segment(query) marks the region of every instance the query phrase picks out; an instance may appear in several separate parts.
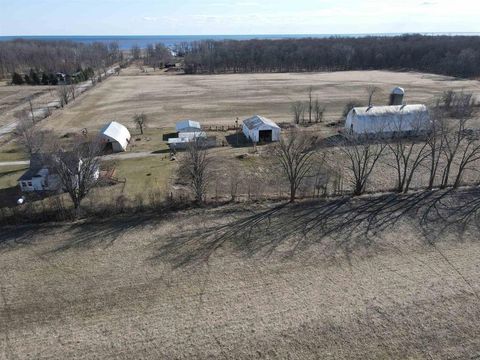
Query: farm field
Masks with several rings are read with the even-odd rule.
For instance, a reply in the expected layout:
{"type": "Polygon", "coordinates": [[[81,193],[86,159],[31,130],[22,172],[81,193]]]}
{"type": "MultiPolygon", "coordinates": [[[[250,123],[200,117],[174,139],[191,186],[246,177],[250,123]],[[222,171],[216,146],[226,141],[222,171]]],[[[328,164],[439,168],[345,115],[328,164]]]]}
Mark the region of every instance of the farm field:
{"type": "Polygon", "coordinates": [[[273,224],[291,224],[291,216],[314,211],[317,203],[298,203],[294,208],[277,211],[274,205],[230,205],[226,207],[185,211],[171,215],[144,215],[61,225],[29,226],[3,229],[0,238],[0,358],[20,358],[51,359],[80,358],[154,359],[163,358],[268,358],[325,359],[476,358],[480,353],[480,322],[479,291],[480,245],[474,230],[467,230],[460,241],[460,234],[444,234],[429,244],[408,216],[372,238],[344,238],[338,234],[323,238],[313,235],[302,239],[294,236],[288,225],[267,238],[261,222],[234,239],[224,238],[211,254],[212,246],[199,234],[225,224],[238,224],[253,213],[271,211],[273,224]]]}
{"type": "Polygon", "coordinates": [[[366,88],[371,84],[378,86],[382,90],[376,94],[374,104],[385,104],[388,100],[388,95],[393,86],[402,86],[407,90],[406,101],[410,103],[432,103],[435,97],[450,89],[471,91],[477,94],[480,90],[479,82],[471,80],[459,80],[443,76],[417,73],[408,73],[381,71],[359,71],[324,73],[241,74],[221,75],[171,75],[158,71],[145,74],[133,67],[123,71],[120,76],[113,76],[103,83],[88,92],[83,99],[56,113],[45,122],[45,125],[60,132],[77,131],[87,127],[90,131],[97,130],[106,123],[114,119],[129,127],[133,127],[132,117],[136,113],[144,112],[150,119],[150,126],[156,128],[172,128],[178,120],[189,118],[197,119],[204,124],[233,125],[237,117],[241,120],[255,114],[263,115],[279,122],[291,122],[290,106],[296,100],[306,101],[307,89],[312,85],[314,98],[318,97],[322,105],[326,106],[325,122],[340,120],[344,105],[350,100],[358,100],[365,103],[367,99],[366,88]]]}

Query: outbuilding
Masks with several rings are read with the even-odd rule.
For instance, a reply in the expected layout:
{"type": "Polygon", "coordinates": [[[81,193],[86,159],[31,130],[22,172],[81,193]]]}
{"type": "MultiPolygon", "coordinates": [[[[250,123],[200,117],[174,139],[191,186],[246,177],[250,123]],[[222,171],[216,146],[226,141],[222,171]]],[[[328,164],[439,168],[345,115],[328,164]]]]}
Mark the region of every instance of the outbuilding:
{"type": "Polygon", "coordinates": [[[198,132],[202,131],[200,123],[196,121],[190,120],[183,120],[176,123],[176,132],[179,133],[185,133],[198,132]]]}
{"type": "Polygon", "coordinates": [[[428,108],[424,105],[403,105],[383,106],[355,107],[348,113],[345,125],[345,130],[354,134],[374,134],[400,132],[425,131],[430,128],[430,118],[428,108]]]}
{"type": "Polygon", "coordinates": [[[243,132],[246,137],[254,143],[263,142],[279,141],[280,137],[281,129],[276,123],[271,120],[261,116],[256,115],[243,121],[243,132]]]}
{"type": "Polygon", "coordinates": [[[128,129],[123,125],[117,122],[112,121],[103,128],[100,133],[101,142],[105,143],[105,150],[111,150],[114,152],[123,152],[127,150],[127,147],[130,142],[131,135],[128,129]]]}

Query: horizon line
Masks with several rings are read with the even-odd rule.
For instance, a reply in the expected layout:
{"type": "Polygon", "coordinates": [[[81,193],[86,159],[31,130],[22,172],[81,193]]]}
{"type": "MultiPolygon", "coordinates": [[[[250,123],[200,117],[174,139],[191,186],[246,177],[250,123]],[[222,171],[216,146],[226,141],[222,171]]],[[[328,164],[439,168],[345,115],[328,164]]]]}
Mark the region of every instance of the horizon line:
{"type": "Polygon", "coordinates": [[[323,35],[323,36],[330,35],[413,35],[418,34],[422,35],[435,34],[480,34],[480,32],[472,31],[430,31],[426,32],[418,31],[408,31],[404,32],[380,32],[364,33],[366,32],[358,33],[275,33],[229,34],[96,34],[92,35],[86,34],[43,34],[39,35],[27,34],[0,35],[0,37],[123,37],[130,37],[137,36],[141,37],[154,36],[203,36],[268,36],[309,36],[316,35],[314,36],[323,35]]]}

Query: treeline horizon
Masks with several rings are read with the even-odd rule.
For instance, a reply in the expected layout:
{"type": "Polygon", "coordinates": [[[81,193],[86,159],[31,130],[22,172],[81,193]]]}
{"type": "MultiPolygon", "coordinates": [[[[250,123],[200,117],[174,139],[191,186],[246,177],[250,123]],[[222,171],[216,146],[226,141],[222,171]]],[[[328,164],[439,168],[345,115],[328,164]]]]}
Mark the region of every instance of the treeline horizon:
{"type": "Polygon", "coordinates": [[[376,36],[357,38],[318,38],[267,40],[254,39],[250,40],[226,40],[220,41],[208,40],[182,44],[177,47],[176,52],[185,58],[185,72],[190,74],[292,72],[334,71],[353,70],[412,70],[468,78],[480,75],[480,36],[449,36],[403,35],[401,36],[376,36]]]}
{"type": "Polygon", "coordinates": [[[89,68],[99,71],[105,71],[106,68],[120,61],[123,61],[123,54],[116,42],[105,44],[99,42],[95,43],[87,44],[70,41],[58,40],[45,41],[41,40],[37,40],[16,39],[9,41],[4,41],[0,42],[0,78],[5,78],[11,76],[15,73],[26,74],[33,70],[34,72],[52,74],[59,72],[71,74],[80,70],[89,68]]]}

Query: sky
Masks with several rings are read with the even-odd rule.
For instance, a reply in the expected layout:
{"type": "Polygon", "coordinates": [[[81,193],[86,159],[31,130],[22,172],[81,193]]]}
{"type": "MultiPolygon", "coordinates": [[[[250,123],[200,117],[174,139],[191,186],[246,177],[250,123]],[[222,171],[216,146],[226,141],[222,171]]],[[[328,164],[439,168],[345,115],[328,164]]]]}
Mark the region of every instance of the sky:
{"type": "Polygon", "coordinates": [[[180,35],[281,34],[349,34],[427,32],[480,32],[480,0],[405,0],[401,1],[389,0],[327,0],[323,1],[307,0],[240,0],[234,1],[218,0],[0,0],[0,35],[180,35]]]}

